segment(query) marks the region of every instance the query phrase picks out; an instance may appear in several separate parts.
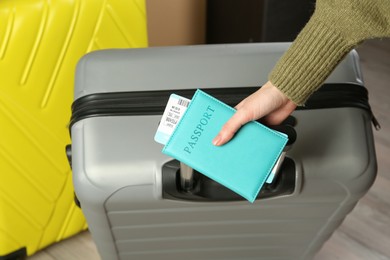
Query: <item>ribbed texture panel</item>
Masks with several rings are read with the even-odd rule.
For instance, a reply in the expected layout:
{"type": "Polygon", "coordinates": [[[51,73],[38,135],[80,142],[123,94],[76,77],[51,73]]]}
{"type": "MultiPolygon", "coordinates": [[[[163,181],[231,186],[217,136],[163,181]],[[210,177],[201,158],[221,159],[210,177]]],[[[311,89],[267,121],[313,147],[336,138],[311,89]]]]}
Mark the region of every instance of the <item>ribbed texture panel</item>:
{"type": "Polygon", "coordinates": [[[316,11],[313,16],[294,42],[290,48],[279,61],[273,71],[270,73],[269,80],[298,105],[303,105],[307,99],[323,82],[347,53],[359,43],[367,39],[390,36],[390,1],[385,0],[373,1],[354,1],[337,0],[333,1],[317,1],[316,11]]]}
{"type": "MultiPolygon", "coordinates": [[[[115,239],[116,246],[121,260],[133,259],[142,260],[158,258],[160,259],[269,259],[285,260],[290,259],[307,259],[306,250],[308,245],[320,238],[330,236],[332,228],[320,235],[319,231],[338,206],[335,202],[295,203],[266,206],[267,204],[223,206],[219,205],[209,206],[187,207],[186,203],[179,207],[167,207],[163,209],[155,209],[111,211],[107,213],[111,224],[114,225],[111,231],[115,239]]],[[[342,221],[344,217],[332,219],[329,224],[338,226],[342,221]]],[[[317,251],[320,244],[318,244],[309,250],[317,251]]],[[[347,209],[351,210],[353,205],[347,209]]]]}
{"type": "Polygon", "coordinates": [[[302,32],[288,51],[281,58],[269,76],[270,81],[276,86],[298,105],[302,105],[307,99],[321,84],[342,59],[353,47],[332,30],[323,25],[319,22],[313,20],[304,28],[305,32],[302,32]],[[311,37],[311,35],[319,35],[316,37],[311,37]]]}

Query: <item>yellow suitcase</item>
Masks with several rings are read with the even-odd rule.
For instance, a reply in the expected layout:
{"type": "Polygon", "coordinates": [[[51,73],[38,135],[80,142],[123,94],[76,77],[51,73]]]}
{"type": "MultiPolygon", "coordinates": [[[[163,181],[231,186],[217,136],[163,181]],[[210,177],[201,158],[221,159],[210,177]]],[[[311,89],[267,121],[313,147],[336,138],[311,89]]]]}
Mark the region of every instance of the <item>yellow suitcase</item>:
{"type": "Polygon", "coordinates": [[[70,169],[65,154],[65,145],[70,143],[67,125],[70,117],[75,66],[79,58],[88,52],[99,49],[114,48],[147,47],[147,42],[145,0],[0,0],[0,259],[16,259],[21,256],[33,254],[38,250],[88,228],[80,209],[75,205],[70,169]]]}

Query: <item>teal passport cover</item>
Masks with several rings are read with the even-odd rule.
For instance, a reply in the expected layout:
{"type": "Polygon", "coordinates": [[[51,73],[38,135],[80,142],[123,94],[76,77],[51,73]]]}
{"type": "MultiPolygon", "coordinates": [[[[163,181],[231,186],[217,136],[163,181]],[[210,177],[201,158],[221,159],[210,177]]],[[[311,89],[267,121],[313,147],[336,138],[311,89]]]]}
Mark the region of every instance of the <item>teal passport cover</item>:
{"type": "Polygon", "coordinates": [[[231,141],[222,146],[214,146],[212,143],[213,138],[217,135],[224,124],[235,112],[234,109],[202,91],[197,90],[187,110],[178,124],[172,135],[163,149],[164,153],[186,164],[201,173],[216,181],[237,193],[251,202],[254,201],[286,144],[287,138],[285,135],[270,129],[260,123],[253,121],[245,125],[239,130],[231,141]]]}

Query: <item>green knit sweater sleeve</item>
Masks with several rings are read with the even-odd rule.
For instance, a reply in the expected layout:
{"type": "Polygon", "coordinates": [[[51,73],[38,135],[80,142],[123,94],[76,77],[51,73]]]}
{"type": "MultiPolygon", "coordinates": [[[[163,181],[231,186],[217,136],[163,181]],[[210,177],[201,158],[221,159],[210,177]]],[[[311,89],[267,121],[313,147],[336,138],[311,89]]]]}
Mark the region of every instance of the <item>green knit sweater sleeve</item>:
{"type": "Polygon", "coordinates": [[[269,75],[269,80],[292,100],[296,105],[303,105],[307,99],[314,91],[318,89],[333,70],[345,56],[349,52],[358,44],[366,39],[375,38],[390,37],[390,0],[317,0],[316,8],[314,14],[287,51],[281,58],[269,75]]]}

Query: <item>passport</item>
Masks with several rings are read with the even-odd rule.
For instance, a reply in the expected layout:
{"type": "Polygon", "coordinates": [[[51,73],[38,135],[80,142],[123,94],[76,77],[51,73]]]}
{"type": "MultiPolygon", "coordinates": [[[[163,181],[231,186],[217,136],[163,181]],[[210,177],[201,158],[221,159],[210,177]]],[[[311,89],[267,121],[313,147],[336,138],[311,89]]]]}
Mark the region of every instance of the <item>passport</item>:
{"type": "Polygon", "coordinates": [[[163,149],[163,153],[176,159],[184,163],[203,174],[240,195],[249,201],[253,203],[262,187],[270,174],[273,167],[280,156],[288,140],[286,135],[271,129],[256,121],[252,121],[242,126],[232,139],[227,143],[221,146],[214,146],[212,143],[213,138],[218,134],[222,127],[235,112],[235,109],[229,106],[199,89],[195,93],[187,109],[163,149]]]}

